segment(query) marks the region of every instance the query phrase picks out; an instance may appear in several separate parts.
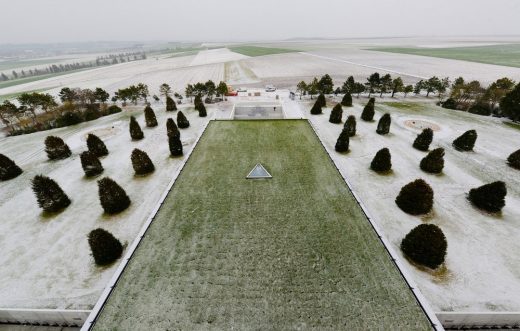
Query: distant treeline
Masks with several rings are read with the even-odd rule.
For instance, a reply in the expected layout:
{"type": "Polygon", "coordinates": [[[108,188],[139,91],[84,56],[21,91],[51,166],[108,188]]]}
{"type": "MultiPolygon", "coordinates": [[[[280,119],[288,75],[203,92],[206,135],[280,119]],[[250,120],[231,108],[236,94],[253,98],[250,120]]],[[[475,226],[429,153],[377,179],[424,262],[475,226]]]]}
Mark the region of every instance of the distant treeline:
{"type": "Polygon", "coordinates": [[[45,68],[37,68],[26,70],[23,69],[17,72],[14,69],[9,76],[4,73],[0,73],[0,81],[5,81],[48,74],[65,72],[94,67],[103,66],[146,59],[146,54],[143,52],[135,52],[129,53],[111,54],[104,56],[97,57],[95,61],[80,62],[61,64],[52,64],[45,68]]]}

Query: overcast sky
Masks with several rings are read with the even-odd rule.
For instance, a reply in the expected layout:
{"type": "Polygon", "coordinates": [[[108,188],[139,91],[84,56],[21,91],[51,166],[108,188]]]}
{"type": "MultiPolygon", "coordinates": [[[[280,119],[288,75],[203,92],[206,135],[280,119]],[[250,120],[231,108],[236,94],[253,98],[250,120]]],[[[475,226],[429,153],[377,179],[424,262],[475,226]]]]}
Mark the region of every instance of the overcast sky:
{"type": "Polygon", "coordinates": [[[341,38],[356,37],[401,36],[491,35],[505,35],[520,34],[520,0],[379,0],[375,1],[357,0],[353,1],[339,0],[178,0],[0,0],[0,6],[3,15],[0,21],[0,43],[13,43],[91,41],[115,40],[120,41],[154,40],[175,41],[220,41],[275,40],[297,37],[341,38]]]}

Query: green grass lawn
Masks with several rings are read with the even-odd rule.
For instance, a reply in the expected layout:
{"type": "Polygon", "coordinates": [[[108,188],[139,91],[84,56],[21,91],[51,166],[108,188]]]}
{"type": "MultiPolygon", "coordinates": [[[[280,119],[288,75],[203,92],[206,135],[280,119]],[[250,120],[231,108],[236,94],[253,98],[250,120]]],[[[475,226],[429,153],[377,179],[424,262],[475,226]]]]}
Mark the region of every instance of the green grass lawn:
{"type": "Polygon", "coordinates": [[[212,121],[208,127],[106,304],[94,328],[98,330],[359,330],[375,329],[396,330],[430,330],[429,322],[306,120],[277,120],[271,121],[212,121]],[[244,179],[257,162],[262,163],[272,175],[273,179],[255,180],[244,179]]]}
{"type": "Polygon", "coordinates": [[[253,57],[258,56],[277,54],[293,52],[297,52],[299,50],[280,48],[264,47],[256,46],[243,45],[239,46],[233,46],[228,48],[234,52],[253,57]]]}
{"type": "Polygon", "coordinates": [[[426,56],[435,57],[468,61],[482,63],[516,67],[520,67],[520,44],[505,44],[503,45],[480,46],[466,47],[442,48],[428,48],[388,47],[372,48],[370,50],[426,56]]]}

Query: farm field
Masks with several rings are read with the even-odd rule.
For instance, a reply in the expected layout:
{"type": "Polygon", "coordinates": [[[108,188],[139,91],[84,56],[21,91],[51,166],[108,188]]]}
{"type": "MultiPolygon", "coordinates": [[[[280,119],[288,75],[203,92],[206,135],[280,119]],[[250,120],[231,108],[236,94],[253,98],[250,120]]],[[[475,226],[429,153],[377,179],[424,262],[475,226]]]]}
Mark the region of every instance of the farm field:
{"type": "Polygon", "coordinates": [[[306,120],[280,121],[221,121],[211,122],[108,300],[95,326],[94,330],[111,330],[116,325],[122,329],[283,329],[331,330],[344,329],[372,329],[382,325],[391,329],[422,330],[430,328],[429,322],[318,140],[306,120]],[[267,180],[249,180],[244,177],[260,161],[274,177],[267,180]]]}
{"type": "Polygon", "coordinates": [[[441,48],[420,48],[398,47],[390,47],[372,48],[371,50],[394,53],[398,53],[416,55],[468,61],[482,63],[514,67],[520,67],[520,44],[504,44],[502,45],[492,45],[463,47],[441,48]]]}
{"type": "MultiPolygon", "coordinates": [[[[152,104],[160,126],[148,129],[144,125],[143,106],[130,106],[123,112],[69,127],[14,137],[0,138],[0,151],[13,159],[25,172],[11,181],[0,182],[0,247],[4,248],[0,257],[0,283],[0,307],[30,308],[91,309],[117,267],[117,263],[105,268],[95,267],[87,241],[87,235],[91,230],[100,227],[112,232],[122,243],[131,243],[153,209],[185,157],[171,158],[169,153],[165,127],[166,117],[176,117],[176,112],[167,113],[162,104],[152,104]],[[52,177],[62,188],[72,201],[71,205],[61,213],[52,217],[43,216],[31,189],[31,180],[37,173],[52,177]],[[130,208],[118,215],[105,216],[99,202],[97,180],[108,175],[124,188],[132,201],[130,208]],[[105,142],[110,154],[100,160],[105,170],[98,178],[86,179],[78,155],[86,149],[85,136],[91,132],[95,133],[105,142]],[[72,157],[59,161],[49,161],[44,151],[44,138],[49,135],[62,137],[72,150],[72,157]],[[155,165],[155,172],[146,177],[135,177],[129,155],[135,147],[146,151],[155,165]],[[146,139],[139,141],[131,141],[128,130],[128,122],[131,115],[135,115],[143,130],[146,139]]],[[[188,105],[179,107],[185,113],[192,125],[180,131],[185,154],[191,149],[203,126],[214,113],[214,109],[208,107],[208,118],[202,118],[188,105]]]]}
{"type": "Polygon", "coordinates": [[[422,223],[432,223],[438,225],[447,237],[448,249],[445,265],[435,272],[422,269],[408,263],[408,268],[419,288],[435,311],[462,311],[466,312],[497,311],[520,311],[520,300],[516,293],[520,292],[520,257],[513,253],[520,250],[520,217],[520,172],[508,166],[505,161],[509,154],[520,148],[520,131],[505,124],[499,119],[443,109],[430,103],[407,101],[394,101],[386,103],[378,98],[376,102],[376,114],[373,122],[363,122],[359,117],[367,99],[356,99],[353,108],[344,107],[343,122],[349,114],[357,117],[357,134],[350,139],[350,152],[344,155],[334,152],[334,146],[343,126],[328,122],[330,109],[335,103],[331,101],[323,115],[309,116],[310,103],[302,102],[302,108],[318,131],[320,138],[331,151],[335,162],[345,176],[349,179],[355,191],[396,251],[402,254],[399,248],[402,238],[413,228],[422,223]],[[413,148],[411,144],[420,130],[409,127],[404,122],[419,120],[438,125],[440,130],[435,132],[431,150],[440,146],[446,150],[444,171],[441,175],[426,174],[419,167],[419,162],[427,154],[413,148]],[[411,216],[400,210],[394,201],[402,186],[416,179],[420,177],[431,185],[434,191],[434,206],[432,212],[422,217],[411,216]],[[506,206],[499,215],[488,214],[477,209],[467,200],[467,193],[470,189],[497,180],[505,181],[507,188],[506,206]],[[392,158],[392,174],[380,175],[369,169],[370,163],[376,152],[383,147],[389,148],[392,158]],[[474,152],[456,152],[451,144],[454,139],[469,129],[476,129],[478,136],[474,152]],[[376,134],[377,121],[386,111],[392,115],[390,134],[383,136],[376,134]]]}
{"type": "Polygon", "coordinates": [[[248,56],[252,56],[252,57],[269,55],[285,53],[297,52],[297,50],[285,48],[267,47],[257,46],[243,45],[238,46],[232,46],[228,48],[234,52],[248,56]]]}

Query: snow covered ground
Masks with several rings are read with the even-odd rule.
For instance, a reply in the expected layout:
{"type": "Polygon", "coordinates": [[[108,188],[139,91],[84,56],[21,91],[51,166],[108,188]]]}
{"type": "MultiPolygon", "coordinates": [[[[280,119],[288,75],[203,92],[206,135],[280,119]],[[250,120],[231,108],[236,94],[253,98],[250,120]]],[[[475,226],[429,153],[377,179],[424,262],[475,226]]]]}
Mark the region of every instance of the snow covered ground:
{"type": "MultiPolygon", "coordinates": [[[[23,174],[15,179],[0,183],[0,246],[2,250],[0,257],[0,307],[88,309],[92,307],[115,270],[117,263],[107,268],[96,267],[91,256],[87,241],[87,234],[98,226],[111,232],[124,243],[131,243],[159,199],[175,171],[181,164],[184,158],[170,158],[165,123],[168,117],[176,117],[176,112],[165,113],[164,106],[153,105],[160,126],[153,128],[144,128],[143,105],[127,111],[70,127],[27,135],[0,139],[0,151],[13,159],[24,170],[23,174]],[[99,134],[106,144],[110,154],[101,160],[105,170],[97,179],[107,176],[111,177],[124,188],[132,201],[130,208],[116,216],[105,216],[99,202],[96,179],[85,179],[78,155],[86,149],[85,136],[91,132],[99,134]],[[43,217],[30,186],[30,180],[39,173],[53,178],[71,198],[72,204],[60,214],[52,217],[43,217]],[[53,134],[62,137],[72,150],[73,155],[65,160],[49,161],[43,149],[45,136],[53,134]],[[129,155],[135,147],[147,152],[155,165],[156,171],[147,177],[135,177],[129,155]],[[136,142],[130,140],[128,128],[130,114],[136,116],[144,131],[145,139],[136,142]]],[[[189,128],[180,131],[185,151],[190,150],[203,125],[214,115],[215,109],[208,105],[208,118],[199,118],[197,113],[187,105],[181,107],[191,123],[189,128]]]]}
{"type": "MultiPolygon", "coordinates": [[[[498,119],[452,111],[426,104],[417,104],[409,109],[400,109],[388,106],[378,105],[374,122],[364,122],[359,119],[365,99],[361,105],[357,103],[353,108],[344,108],[343,121],[350,115],[355,115],[357,120],[357,135],[350,140],[350,152],[341,157],[338,166],[351,181],[354,188],[397,252],[402,238],[414,227],[424,222],[434,223],[443,229],[448,241],[448,251],[445,267],[436,272],[421,270],[409,263],[409,269],[420,289],[436,311],[520,311],[520,257],[517,253],[520,249],[520,172],[507,166],[505,160],[510,153],[520,148],[520,131],[507,127],[498,119]],[[434,139],[430,148],[443,147],[446,151],[444,172],[440,175],[425,174],[419,167],[419,162],[427,154],[411,148],[413,141],[420,130],[410,128],[403,123],[408,120],[424,120],[439,125],[441,129],[434,134],[434,139]],[[432,187],[435,194],[433,212],[423,217],[415,217],[402,212],[396,205],[394,201],[402,186],[417,178],[424,178],[432,187]],[[466,194],[470,189],[497,180],[505,181],[508,189],[505,207],[500,215],[489,215],[474,208],[466,198],[466,194]],[[391,152],[393,173],[387,175],[379,175],[368,168],[376,151],[387,146],[391,152]],[[455,151],[451,145],[452,140],[468,129],[476,129],[478,136],[474,152],[464,153],[455,151]],[[389,136],[376,135],[377,122],[384,112],[389,112],[393,118],[389,136]]],[[[303,102],[302,110],[317,128],[320,138],[332,151],[343,125],[328,123],[331,103],[323,115],[313,116],[307,114],[311,104],[303,102]]]]}

